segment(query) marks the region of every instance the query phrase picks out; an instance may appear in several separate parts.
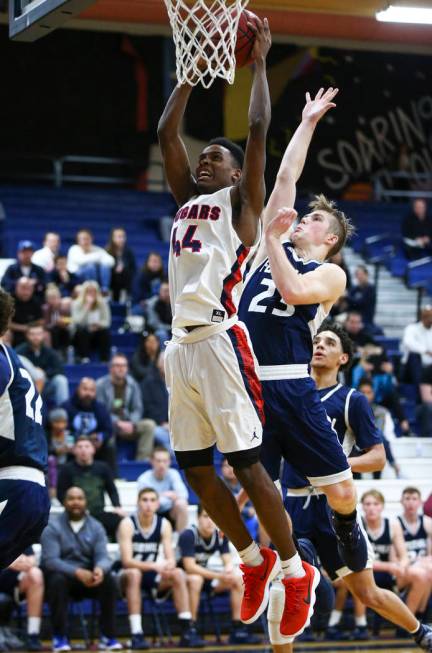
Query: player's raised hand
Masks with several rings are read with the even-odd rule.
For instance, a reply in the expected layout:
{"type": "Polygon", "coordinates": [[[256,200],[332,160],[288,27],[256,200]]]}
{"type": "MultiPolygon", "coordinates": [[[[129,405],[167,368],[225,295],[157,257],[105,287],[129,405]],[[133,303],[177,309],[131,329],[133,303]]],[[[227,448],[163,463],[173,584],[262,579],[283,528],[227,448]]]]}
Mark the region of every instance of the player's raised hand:
{"type": "Polygon", "coordinates": [[[292,226],[295,221],[297,217],[297,212],[293,208],[283,207],[279,209],[275,217],[269,223],[265,230],[265,236],[271,236],[277,238],[281,236],[292,226]]]}
{"type": "Polygon", "coordinates": [[[336,107],[336,104],[332,101],[340,89],[331,87],[324,91],[324,88],[320,88],[313,100],[312,100],[309,92],[306,93],[306,104],[302,113],[302,119],[314,122],[318,122],[325,114],[330,109],[336,107]]]}
{"type": "Polygon", "coordinates": [[[264,18],[263,21],[257,18],[256,22],[248,21],[247,24],[250,30],[255,33],[255,40],[251,55],[254,61],[265,60],[272,43],[269,25],[267,18],[264,18]]]}

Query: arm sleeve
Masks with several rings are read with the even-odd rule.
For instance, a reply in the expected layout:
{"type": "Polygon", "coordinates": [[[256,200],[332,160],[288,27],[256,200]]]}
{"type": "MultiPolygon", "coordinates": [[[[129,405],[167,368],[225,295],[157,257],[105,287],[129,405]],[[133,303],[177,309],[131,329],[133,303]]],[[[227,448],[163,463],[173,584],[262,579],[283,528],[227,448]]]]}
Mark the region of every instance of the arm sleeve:
{"type": "Polygon", "coordinates": [[[360,393],[355,392],[351,395],[348,416],[350,425],[355,437],[357,446],[361,449],[367,449],[377,444],[382,444],[382,436],[375,423],[374,417],[370,406],[365,396],[360,393]]]}
{"type": "Polygon", "coordinates": [[[2,349],[0,357],[0,396],[2,396],[6,389],[10,381],[11,377],[11,371],[10,366],[2,349]]]}
{"type": "Polygon", "coordinates": [[[186,529],[179,535],[178,545],[181,557],[190,557],[195,558],[195,540],[193,531],[190,529],[186,529]]]}
{"type": "Polygon", "coordinates": [[[183,481],[178,471],[174,469],[170,469],[170,473],[173,486],[173,489],[180,498],[187,500],[189,495],[188,496],[188,491],[186,486],[183,481]]]}
{"type": "Polygon", "coordinates": [[[105,475],[105,488],[113,506],[116,507],[121,507],[119,495],[116,487],[114,481],[110,468],[105,463],[104,467],[105,475]]]}
{"type": "Polygon", "coordinates": [[[108,553],[107,546],[107,539],[105,531],[102,525],[95,521],[95,536],[94,538],[95,542],[94,547],[94,566],[100,567],[105,574],[112,568],[112,563],[108,553]]]}
{"type": "Polygon", "coordinates": [[[41,564],[48,571],[60,572],[70,577],[74,577],[75,571],[79,566],[78,562],[75,564],[62,560],[61,555],[61,545],[58,532],[56,530],[52,525],[48,525],[43,532],[41,536],[42,557],[41,564]]]}

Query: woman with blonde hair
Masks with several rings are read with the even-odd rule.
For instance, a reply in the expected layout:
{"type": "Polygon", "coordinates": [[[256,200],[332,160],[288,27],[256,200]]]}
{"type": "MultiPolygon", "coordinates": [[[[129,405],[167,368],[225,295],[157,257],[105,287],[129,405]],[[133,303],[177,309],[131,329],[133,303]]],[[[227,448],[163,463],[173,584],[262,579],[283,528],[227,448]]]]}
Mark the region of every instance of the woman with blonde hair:
{"type": "Polygon", "coordinates": [[[74,330],[74,343],[77,356],[82,362],[88,362],[91,352],[96,350],[99,356],[102,361],[108,361],[110,357],[110,345],[111,341],[109,328],[111,324],[111,314],[109,306],[102,295],[99,285],[96,281],[87,281],[83,283],[78,296],[72,303],[71,313],[72,323],[74,330]]]}

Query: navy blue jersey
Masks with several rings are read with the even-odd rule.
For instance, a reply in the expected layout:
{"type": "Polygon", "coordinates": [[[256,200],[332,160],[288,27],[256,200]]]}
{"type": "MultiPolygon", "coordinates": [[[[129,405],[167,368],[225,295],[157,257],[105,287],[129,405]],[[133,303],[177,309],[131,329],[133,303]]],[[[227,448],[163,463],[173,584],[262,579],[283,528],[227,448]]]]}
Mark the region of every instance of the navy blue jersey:
{"type": "Polygon", "coordinates": [[[0,468],[19,465],[45,470],[47,462],[47,440],[42,423],[42,400],[36,390],[28,371],[21,366],[19,358],[12,349],[0,342],[0,468]]]}
{"type": "Polygon", "coordinates": [[[139,522],[138,514],[132,514],[130,518],[134,526],[134,531],[132,539],[133,558],[142,562],[155,562],[158,556],[159,548],[161,541],[161,531],[164,518],[158,515],[154,515],[152,525],[149,529],[144,531],[139,522]]]}
{"type": "Polygon", "coordinates": [[[368,538],[371,543],[377,560],[384,562],[388,562],[389,560],[392,543],[390,520],[387,518],[382,518],[382,526],[378,535],[372,534],[368,529],[366,522],[363,520],[364,527],[368,536],[368,538]]]}
{"type": "MultiPolygon", "coordinates": [[[[272,278],[269,262],[267,258],[250,276],[243,291],[239,306],[239,317],[247,326],[255,354],[260,365],[309,364],[312,356],[312,340],[326,315],[321,304],[292,306],[284,302],[272,278]]],[[[287,242],[283,246],[289,261],[299,274],[310,272],[323,264],[313,260],[305,261],[297,255],[291,243],[287,242]]]]}
{"type": "Polygon", "coordinates": [[[417,527],[414,534],[408,527],[408,525],[403,516],[397,516],[403,530],[403,534],[410,561],[410,562],[414,562],[417,558],[427,556],[428,554],[428,534],[425,528],[423,515],[419,515],[417,522],[417,527]]]}
{"type": "Polygon", "coordinates": [[[197,527],[195,525],[184,530],[180,535],[178,545],[181,557],[192,557],[201,566],[206,567],[210,558],[216,553],[224,554],[229,553],[229,546],[227,538],[221,536],[218,530],[214,531],[210,538],[206,539],[200,535],[197,527]]]}
{"type": "MultiPolygon", "coordinates": [[[[375,423],[371,408],[366,398],[362,393],[343,385],[339,384],[332,387],[318,390],[322,402],[333,427],[337,433],[339,440],[343,447],[345,455],[349,456],[354,446],[361,450],[368,449],[377,444],[382,444],[382,436],[375,423]]],[[[307,479],[298,472],[293,465],[285,461],[283,468],[281,481],[283,486],[289,488],[301,488],[309,485],[307,479]]]]}

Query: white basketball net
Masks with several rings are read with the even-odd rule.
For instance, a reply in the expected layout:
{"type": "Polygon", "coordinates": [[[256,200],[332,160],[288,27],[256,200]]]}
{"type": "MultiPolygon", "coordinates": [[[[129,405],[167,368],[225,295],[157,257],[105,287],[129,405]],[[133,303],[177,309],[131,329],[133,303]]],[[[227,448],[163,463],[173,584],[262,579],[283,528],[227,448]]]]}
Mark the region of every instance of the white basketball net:
{"type": "Polygon", "coordinates": [[[235,75],[235,46],[240,15],[249,0],[164,0],[167,8],[176,50],[176,72],[178,85],[186,83],[196,85],[199,81],[207,89],[217,77],[225,79],[232,85],[235,75]]]}

